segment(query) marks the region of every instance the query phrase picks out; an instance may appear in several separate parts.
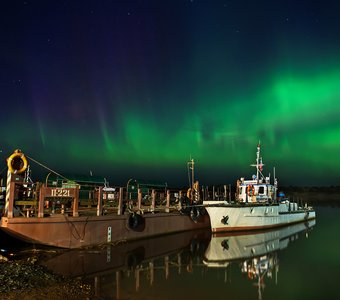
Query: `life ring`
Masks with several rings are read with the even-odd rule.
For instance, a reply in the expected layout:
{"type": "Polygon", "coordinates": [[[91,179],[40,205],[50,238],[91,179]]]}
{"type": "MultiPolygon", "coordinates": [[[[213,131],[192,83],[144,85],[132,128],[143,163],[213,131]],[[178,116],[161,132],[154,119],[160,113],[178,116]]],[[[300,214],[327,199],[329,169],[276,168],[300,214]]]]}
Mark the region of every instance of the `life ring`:
{"type": "Polygon", "coordinates": [[[248,277],[251,281],[254,277],[254,275],[253,271],[249,269],[248,272],[248,277]]]}
{"type": "Polygon", "coordinates": [[[247,188],[247,195],[251,197],[251,196],[255,195],[255,190],[253,185],[248,185],[247,188]]]}
{"type": "Polygon", "coordinates": [[[192,200],[194,191],[192,188],[189,188],[187,191],[187,199],[188,197],[191,201],[192,200]]]}
{"type": "Polygon", "coordinates": [[[193,203],[197,204],[199,201],[198,185],[198,181],[196,181],[193,187],[194,188],[189,188],[187,191],[187,198],[190,199],[191,203],[193,202],[193,203]]]}
{"type": "Polygon", "coordinates": [[[8,170],[13,174],[20,174],[24,172],[27,168],[28,166],[28,162],[25,156],[21,151],[22,150],[16,149],[13,154],[8,157],[7,162],[8,170]]]}

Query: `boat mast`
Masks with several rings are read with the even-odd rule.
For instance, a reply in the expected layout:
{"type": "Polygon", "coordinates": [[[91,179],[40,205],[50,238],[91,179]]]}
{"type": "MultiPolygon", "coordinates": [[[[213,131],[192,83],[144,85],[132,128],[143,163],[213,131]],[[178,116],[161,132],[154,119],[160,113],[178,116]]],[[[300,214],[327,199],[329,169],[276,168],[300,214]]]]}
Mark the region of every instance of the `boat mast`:
{"type": "Polygon", "coordinates": [[[259,182],[259,169],[260,153],[260,142],[259,141],[257,148],[257,152],[256,163],[257,175],[256,173],[257,185],[259,182]]]}
{"type": "Polygon", "coordinates": [[[262,158],[260,156],[260,142],[259,142],[257,147],[256,158],[256,164],[252,164],[250,165],[256,167],[256,179],[258,185],[259,183],[259,175],[260,173],[263,178],[262,172],[261,174],[263,164],[262,162],[262,158]]]}
{"type": "Polygon", "coordinates": [[[188,163],[188,171],[189,183],[189,187],[192,188],[193,188],[194,184],[194,159],[191,158],[189,162],[188,163]]]}

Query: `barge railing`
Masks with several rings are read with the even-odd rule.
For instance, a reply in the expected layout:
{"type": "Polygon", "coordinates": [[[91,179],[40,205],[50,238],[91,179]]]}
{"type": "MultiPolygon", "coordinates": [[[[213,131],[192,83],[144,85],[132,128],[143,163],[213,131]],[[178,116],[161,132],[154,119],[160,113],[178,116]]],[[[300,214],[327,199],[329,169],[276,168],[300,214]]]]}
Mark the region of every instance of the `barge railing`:
{"type": "Polygon", "coordinates": [[[156,213],[163,212],[168,213],[181,210],[182,206],[181,199],[186,196],[186,191],[182,190],[160,189],[151,189],[146,193],[139,188],[132,198],[125,187],[117,187],[108,189],[102,186],[96,187],[89,194],[93,199],[84,199],[79,197],[81,186],[76,184],[74,187],[51,187],[41,183],[31,184],[24,181],[24,177],[19,174],[14,174],[9,172],[6,193],[6,204],[4,214],[7,218],[22,217],[36,217],[41,218],[58,214],[66,214],[70,216],[77,217],[83,215],[95,215],[99,216],[103,215],[112,214],[122,215],[126,212],[133,213],[156,213]]]}

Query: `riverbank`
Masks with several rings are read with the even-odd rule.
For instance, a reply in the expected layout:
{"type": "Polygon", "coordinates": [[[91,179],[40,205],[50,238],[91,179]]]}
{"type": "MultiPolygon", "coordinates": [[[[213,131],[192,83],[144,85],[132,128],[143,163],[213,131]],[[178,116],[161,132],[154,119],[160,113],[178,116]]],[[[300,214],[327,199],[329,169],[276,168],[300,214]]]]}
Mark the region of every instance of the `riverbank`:
{"type": "Polygon", "coordinates": [[[91,287],[80,280],[82,279],[69,279],[65,277],[54,274],[42,266],[38,265],[36,256],[12,261],[2,255],[0,262],[0,299],[16,300],[14,299],[27,300],[32,299],[39,300],[48,299],[52,300],[67,299],[91,299],[92,293],[91,287]]]}

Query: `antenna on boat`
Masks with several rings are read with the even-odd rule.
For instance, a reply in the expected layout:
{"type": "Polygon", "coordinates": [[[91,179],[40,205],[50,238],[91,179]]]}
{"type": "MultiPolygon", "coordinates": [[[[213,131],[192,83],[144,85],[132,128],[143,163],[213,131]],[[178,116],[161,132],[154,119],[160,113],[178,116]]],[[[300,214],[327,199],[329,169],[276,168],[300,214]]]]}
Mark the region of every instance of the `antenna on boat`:
{"type": "Polygon", "coordinates": [[[195,159],[191,158],[191,154],[190,157],[190,161],[187,163],[188,167],[188,174],[189,184],[190,188],[193,188],[194,182],[194,160],[195,159]]]}
{"type": "Polygon", "coordinates": [[[259,182],[259,174],[264,178],[263,174],[262,173],[262,169],[264,165],[262,162],[262,157],[260,155],[260,140],[257,147],[256,158],[256,164],[252,164],[250,165],[256,167],[257,172],[256,173],[256,178],[258,184],[259,182]]]}

